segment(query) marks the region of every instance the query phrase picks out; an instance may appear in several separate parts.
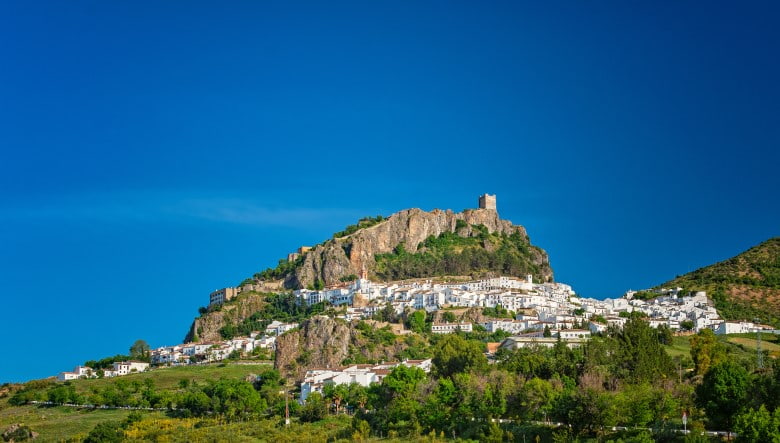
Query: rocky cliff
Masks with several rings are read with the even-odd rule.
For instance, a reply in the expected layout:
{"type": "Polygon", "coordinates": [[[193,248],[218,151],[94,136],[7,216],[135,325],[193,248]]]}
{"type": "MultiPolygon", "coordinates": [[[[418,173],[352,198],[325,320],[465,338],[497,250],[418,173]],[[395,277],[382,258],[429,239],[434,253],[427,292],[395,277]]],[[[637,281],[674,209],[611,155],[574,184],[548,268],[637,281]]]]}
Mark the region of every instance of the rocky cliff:
{"type": "Polygon", "coordinates": [[[184,340],[185,343],[194,342],[206,342],[222,340],[219,329],[228,324],[237,324],[249,317],[254,313],[261,310],[266,304],[262,295],[257,293],[244,293],[235,298],[231,303],[220,306],[217,310],[210,311],[202,315],[194,320],[184,340]]]}
{"type": "Polygon", "coordinates": [[[402,243],[408,251],[415,251],[427,239],[432,236],[437,237],[445,233],[454,233],[466,237],[477,235],[475,227],[484,226],[490,234],[508,235],[518,234],[528,246],[526,259],[538,272],[537,278],[547,281],[552,280],[552,272],[547,255],[543,250],[532,246],[524,228],[501,219],[496,211],[491,209],[474,209],[456,213],[449,210],[435,210],[428,212],[417,209],[408,209],[394,214],[378,224],[359,230],[351,235],[326,241],[305,254],[301,264],[285,277],[285,286],[289,288],[300,288],[309,286],[319,280],[327,285],[337,283],[342,277],[350,275],[360,275],[363,268],[367,270],[372,278],[381,279],[374,273],[376,262],[376,255],[391,253],[402,243]]]}
{"type": "Polygon", "coordinates": [[[339,368],[345,360],[353,362],[379,361],[396,361],[398,355],[405,347],[401,338],[388,333],[389,340],[368,339],[365,333],[346,321],[322,316],[315,316],[303,322],[300,329],[290,331],[278,337],[276,342],[275,367],[285,376],[300,380],[308,368],[339,368]]]}

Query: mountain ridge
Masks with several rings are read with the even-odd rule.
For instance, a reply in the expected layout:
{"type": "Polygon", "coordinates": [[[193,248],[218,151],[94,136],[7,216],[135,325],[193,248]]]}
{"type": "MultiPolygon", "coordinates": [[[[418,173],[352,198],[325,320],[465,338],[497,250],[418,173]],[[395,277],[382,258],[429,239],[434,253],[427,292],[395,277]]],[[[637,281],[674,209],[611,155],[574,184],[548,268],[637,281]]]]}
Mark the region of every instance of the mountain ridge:
{"type": "Polygon", "coordinates": [[[698,291],[706,291],[713,300],[718,311],[726,320],[745,320],[752,321],[758,318],[761,322],[780,327],[780,237],[773,237],[730,258],[695,270],[668,281],[657,287],[681,287],[685,290],[698,291]]]}

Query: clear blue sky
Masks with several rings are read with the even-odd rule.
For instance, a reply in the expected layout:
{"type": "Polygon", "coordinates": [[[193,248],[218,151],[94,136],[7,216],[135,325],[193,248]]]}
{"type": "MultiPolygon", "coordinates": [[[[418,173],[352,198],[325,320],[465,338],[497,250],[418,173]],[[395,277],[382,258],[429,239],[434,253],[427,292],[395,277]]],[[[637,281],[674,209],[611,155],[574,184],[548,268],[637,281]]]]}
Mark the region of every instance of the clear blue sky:
{"type": "Polygon", "coordinates": [[[733,255],[780,232],[778,165],[780,161],[780,16],[776,2],[529,2],[315,2],[73,2],[2,2],[0,8],[0,285],[5,293],[0,328],[4,351],[0,364],[0,382],[49,376],[90,359],[126,352],[135,339],[144,338],[154,347],[179,343],[211,290],[233,284],[268,266],[299,245],[316,243],[364,215],[389,214],[408,207],[461,209],[475,206],[478,193],[497,193],[500,215],[526,227],[534,243],[548,250],[556,276],[586,296],[602,298],[651,285],[733,255]]]}

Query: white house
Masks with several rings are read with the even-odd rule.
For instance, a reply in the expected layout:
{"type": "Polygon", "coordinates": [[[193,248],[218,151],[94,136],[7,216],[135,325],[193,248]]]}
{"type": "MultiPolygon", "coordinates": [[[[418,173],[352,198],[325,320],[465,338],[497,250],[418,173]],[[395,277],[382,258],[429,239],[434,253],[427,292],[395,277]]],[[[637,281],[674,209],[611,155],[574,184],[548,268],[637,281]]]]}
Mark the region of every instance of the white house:
{"type": "Polygon", "coordinates": [[[565,329],[560,331],[556,334],[563,340],[574,339],[587,339],[591,337],[591,331],[583,329],[565,329]]]}
{"type": "Polygon", "coordinates": [[[117,376],[126,375],[135,372],[143,372],[149,368],[149,363],[137,361],[124,361],[120,362],[113,362],[113,371],[117,376]]]}
{"type": "Polygon", "coordinates": [[[727,334],[755,332],[758,328],[751,322],[737,322],[725,321],[713,326],[714,332],[719,335],[727,334]]]}
{"type": "Polygon", "coordinates": [[[433,333],[441,334],[445,334],[454,332],[459,331],[468,332],[472,332],[473,328],[471,323],[466,322],[464,323],[436,323],[432,324],[431,329],[433,333]]]}
{"type": "Polygon", "coordinates": [[[96,375],[92,368],[85,366],[76,366],[72,372],[61,372],[56,378],[61,381],[72,380],[82,378],[92,378],[96,376],[96,375]]]}
{"type": "Polygon", "coordinates": [[[322,392],[325,385],[332,384],[336,385],[356,383],[361,385],[367,387],[372,383],[381,383],[382,379],[395,367],[401,365],[412,367],[418,367],[427,373],[429,372],[432,364],[431,358],[424,360],[408,360],[398,363],[389,363],[377,365],[363,364],[352,365],[344,368],[324,369],[312,369],[307,372],[301,385],[301,393],[299,399],[303,404],[312,392],[322,392]]]}

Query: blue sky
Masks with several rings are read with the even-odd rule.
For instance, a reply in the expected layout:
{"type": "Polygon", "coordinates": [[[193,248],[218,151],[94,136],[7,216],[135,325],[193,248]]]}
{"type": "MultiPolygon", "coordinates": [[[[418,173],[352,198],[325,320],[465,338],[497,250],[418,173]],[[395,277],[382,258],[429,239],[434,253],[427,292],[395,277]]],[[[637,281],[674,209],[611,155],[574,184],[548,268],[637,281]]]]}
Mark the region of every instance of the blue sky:
{"type": "Polygon", "coordinates": [[[230,2],[6,2],[0,5],[0,279],[6,297],[0,327],[5,357],[0,360],[0,382],[49,376],[90,359],[126,352],[135,339],[144,338],[154,347],[179,343],[211,290],[233,284],[272,264],[300,245],[317,243],[364,215],[389,214],[409,207],[462,209],[474,206],[479,193],[497,193],[500,215],[526,227],[534,243],[548,250],[556,276],[586,296],[602,298],[651,285],[731,256],[780,233],[779,207],[780,79],[778,9],[776,2],[671,2],[662,5],[630,2],[386,2],[230,2]]]}

